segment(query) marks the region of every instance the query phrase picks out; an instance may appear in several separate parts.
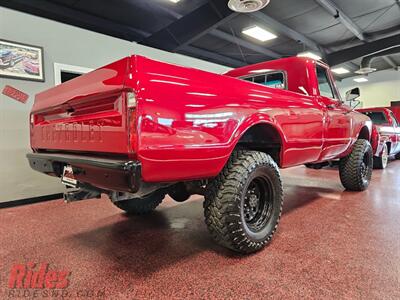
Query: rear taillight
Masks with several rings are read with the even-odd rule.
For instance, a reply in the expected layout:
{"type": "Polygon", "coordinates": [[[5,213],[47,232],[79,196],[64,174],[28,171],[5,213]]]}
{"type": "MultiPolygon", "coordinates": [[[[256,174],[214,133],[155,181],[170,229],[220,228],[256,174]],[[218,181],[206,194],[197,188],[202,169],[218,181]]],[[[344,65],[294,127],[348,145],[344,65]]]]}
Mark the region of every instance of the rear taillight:
{"type": "Polygon", "coordinates": [[[30,114],[30,125],[33,126],[35,121],[35,117],[34,114],[30,114]]]}
{"type": "Polygon", "coordinates": [[[128,124],[129,142],[128,140],[129,146],[129,148],[131,152],[135,152],[136,144],[136,130],[137,132],[136,125],[136,107],[137,103],[136,96],[134,92],[127,92],[126,95],[127,110],[128,124]]]}
{"type": "Polygon", "coordinates": [[[30,115],[30,124],[33,128],[33,126],[38,124],[44,121],[44,117],[41,115],[36,115],[32,113],[30,115]]]}

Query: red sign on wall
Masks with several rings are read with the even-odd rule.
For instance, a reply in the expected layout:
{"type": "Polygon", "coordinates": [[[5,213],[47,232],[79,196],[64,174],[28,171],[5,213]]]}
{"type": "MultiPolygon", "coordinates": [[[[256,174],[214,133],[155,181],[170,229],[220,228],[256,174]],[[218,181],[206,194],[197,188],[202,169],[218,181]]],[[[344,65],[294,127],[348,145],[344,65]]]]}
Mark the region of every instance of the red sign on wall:
{"type": "Polygon", "coordinates": [[[29,95],[15,88],[8,85],[6,85],[2,91],[2,95],[3,94],[13,99],[25,104],[27,101],[29,97],[29,95]]]}

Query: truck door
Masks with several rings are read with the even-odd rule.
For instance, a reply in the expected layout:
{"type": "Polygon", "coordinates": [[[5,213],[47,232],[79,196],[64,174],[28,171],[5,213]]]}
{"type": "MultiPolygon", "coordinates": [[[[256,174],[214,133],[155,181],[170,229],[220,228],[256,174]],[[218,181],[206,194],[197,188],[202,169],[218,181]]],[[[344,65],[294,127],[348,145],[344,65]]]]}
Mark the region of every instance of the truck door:
{"type": "Polygon", "coordinates": [[[396,141],[392,147],[393,147],[392,151],[390,152],[395,153],[396,153],[400,152],[400,124],[392,112],[390,112],[390,116],[392,120],[392,124],[394,128],[395,135],[395,139],[396,141]]]}
{"type": "Polygon", "coordinates": [[[336,158],[339,155],[348,149],[351,142],[351,128],[352,126],[351,117],[349,113],[351,108],[342,103],[333,81],[327,68],[317,63],[316,68],[319,92],[318,101],[324,113],[324,121],[323,144],[320,160],[324,160],[336,158]]]}

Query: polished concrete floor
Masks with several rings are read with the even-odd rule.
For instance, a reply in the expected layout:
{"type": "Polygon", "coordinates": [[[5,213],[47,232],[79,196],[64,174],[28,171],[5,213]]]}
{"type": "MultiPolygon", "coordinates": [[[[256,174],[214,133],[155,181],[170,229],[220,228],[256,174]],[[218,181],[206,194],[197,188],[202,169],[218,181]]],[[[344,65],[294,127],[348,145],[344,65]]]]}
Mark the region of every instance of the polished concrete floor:
{"type": "Polygon", "coordinates": [[[372,183],[368,191],[360,193],[344,192],[335,169],[311,170],[301,167],[282,171],[285,188],[285,207],[280,227],[271,244],[261,252],[247,257],[234,254],[214,244],[209,235],[203,222],[202,197],[194,196],[190,201],[179,204],[167,198],[153,215],[145,217],[128,217],[116,208],[106,199],[83,201],[65,205],[61,200],[0,210],[0,298],[12,296],[11,292],[22,292],[7,288],[11,267],[15,264],[31,262],[49,264],[49,270],[69,270],[69,285],[65,290],[71,298],[84,295],[99,296],[105,299],[185,299],[189,298],[246,299],[262,299],[266,298],[283,299],[301,298],[330,299],[400,299],[400,161],[395,161],[384,171],[374,171],[372,183]]]}

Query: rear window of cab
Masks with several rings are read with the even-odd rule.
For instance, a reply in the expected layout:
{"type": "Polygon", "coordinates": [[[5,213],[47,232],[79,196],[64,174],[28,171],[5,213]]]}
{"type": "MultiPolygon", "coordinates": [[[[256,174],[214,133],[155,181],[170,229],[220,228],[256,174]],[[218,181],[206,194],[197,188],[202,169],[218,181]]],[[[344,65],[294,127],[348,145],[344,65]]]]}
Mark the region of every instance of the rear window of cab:
{"type": "Polygon", "coordinates": [[[241,79],[247,81],[273,88],[283,89],[287,89],[287,82],[286,78],[285,73],[281,71],[276,71],[278,72],[273,72],[265,74],[257,74],[249,76],[241,77],[241,79]]]}

